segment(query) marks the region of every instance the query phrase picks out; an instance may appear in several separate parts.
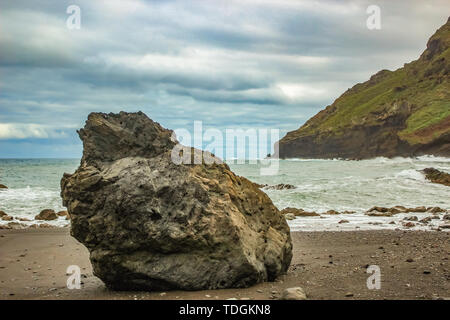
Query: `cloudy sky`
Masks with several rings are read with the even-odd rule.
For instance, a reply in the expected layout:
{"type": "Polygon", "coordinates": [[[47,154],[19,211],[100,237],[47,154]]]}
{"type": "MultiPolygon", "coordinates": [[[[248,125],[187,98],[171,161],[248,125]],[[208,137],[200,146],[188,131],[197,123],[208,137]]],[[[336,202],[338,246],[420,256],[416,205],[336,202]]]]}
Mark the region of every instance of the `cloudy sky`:
{"type": "Polygon", "coordinates": [[[100,0],[43,1],[1,0],[0,5],[0,157],[80,157],[82,147],[75,130],[81,127],[90,112],[142,111],[165,127],[191,129],[195,120],[202,120],[204,128],[279,128],[282,134],[295,129],[353,85],[364,81],[381,69],[395,69],[418,57],[425,47],[427,39],[447,20],[450,10],[448,0],[384,1],[230,0],[188,1],[100,0]],[[381,9],[381,30],[369,30],[366,25],[368,5],[378,5],[381,9]],[[67,7],[76,4],[81,10],[81,29],[67,28],[67,7]]]}

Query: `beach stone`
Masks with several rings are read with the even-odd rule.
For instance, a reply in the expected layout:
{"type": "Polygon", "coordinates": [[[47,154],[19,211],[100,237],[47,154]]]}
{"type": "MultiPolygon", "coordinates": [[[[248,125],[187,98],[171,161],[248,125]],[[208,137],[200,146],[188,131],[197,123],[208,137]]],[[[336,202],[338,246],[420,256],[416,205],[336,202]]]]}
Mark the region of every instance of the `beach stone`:
{"type": "Polygon", "coordinates": [[[409,228],[413,227],[416,225],[412,222],[406,222],[408,223],[403,223],[403,226],[409,228]]]}
{"type": "Polygon", "coordinates": [[[64,174],[61,183],[61,192],[63,203],[71,217],[71,235],[88,248],[94,274],[102,280],[108,288],[119,290],[149,290],[162,291],[178,289],[192,290],[247,287],[260,282],[275,280],[277,276],[286,272],[292,259],[292,246],[289,228],[283,216],[265,193],[249,180],[235,175],[227,165],[209,153],[178,145],[172,131],[165,129],[141,112],[115,114],[91,113],[84,128],[78,131],[83,144],[83,155],[80,166],[74,174],[64,174]],[[213,162],[194,164],[178,164],[172,160],[174,155],[190,159],[203,156],[213,160],[213,162]]]}
{"type": "Polygon", "coordinates": [[[283,190],[288,189],[295,189],[295,186],[290,184],[284,184],[282,183],[280,184],[270,186],[266,186],[266,189],[283,190]]]}
{"type": "Polygon", "coordinates": [[[428,209],[427,208],[427,212],[434,213],[443,213],[447,211],[439,207],[433,207],[428,209]]]}
{"type": "Polygon", "coordinates": [[[377,217],[391,217],[393,214],[389,212],[382,212],[374,210],[372,210],[370,211],[365,213],[365,215],[377,217]]]}
{"type": "Polygon", "coordinates": [[[42,223],[36,226],[39,228],[54,228],[54,226],[47,223],[42,223]]]}
{"type": "Polygon", "coordinates": [[[404,213],[407,212],[407,208],[403,206],[399,205],[395,206],[392,208],[399,210],[399,211],[404,213]]]}
{"type": "Polygon", "coordinates": [[[9,215],[7,214],[3,211],[0,210],[0,217],[7,216],[9,215]]]}
{"type": "Polygon", "coordinates": [[[281,211],[282,214],[292,214],[297,217],[298,216],[306,217],[307,216],[320,216],[318,213],[314,212],[308,212],[302,209],[288,207],[282,210],[281,211]]]}
{"type": "Polygon", "coordinates": [[[329,211],[325,212],[325,214],[332,215],[336,215],[340,214],[338,211],[334,210],[327,210],[329,211]]]}
{"type": "Polygon", "coordinates": [[[342,220],[341,220],[337,223],[341,224],[345,223],[349,223],[349,221],[344,219],[342,220]]]}
{"type": "Polygon", "coordinates": [[[1,219],[4,221],[11,221],[15,219],[11,216],[7,215],[6,216],[2,216],[1,219]]]}
{"type": "Polygon", "coordinates": [[[383,207],[375,206],[371,208],[366,212],[378,211],[376,212],[388,212],[389,210],[389,208],[383,207]]]}
{"type": "Polygon", "coordinates": [[[450,220],[450,214],[447,214],[443,216],[443,220],[450,220]]]}
{"type": "Polygon", "coordinates": [[[409,221],[418,221],[418,217],[416,216],[412,216],[410,217],[406,217],[402,220],[409,221]]]}
{"type": "Polygon", "coordinates": [[[433,217],[426,217],[422,219],[418,222],[424,223],[428,223],[431,222],[432,218],[433,217]]]}
{"type": "Polygon", "coordinates": [[[0,184],[0,189],[8,189],[8,187],[2,184],[0,184]]]}
{"type": "Polygon", "coordinates": [[[402,209],[395,207],[391,207],[393,208],[389,208],[388,211],[389,213],[394,214],[402,213],[406,212],[402,209]]]}
{"type": "Polygon", "coordinates": [[[422,213],[427,211],[427,208],[424,206],[420,206],[420,207],[413,208],[409,208],[408,207],[407,212],[417,212],[422,213]]]}
{"type": "Polygon", "coordinates": [[[434,168],[427,168],[421,171],[425,174],[425,175],[428,180],[434,183],[442,184],[446,186],[450,186],[450,174],[445,172],[440,171],[434,168]]]}
{"type": "Polygon", "coordinates": [[[24,224],[23,224],[16,222],[10,222],[6,225],[12,229],[24,229],[28,227],[24,224]]]}
{"type": "Polygon", "coordinates": [[[56,215],[62,217],[66,217],[68,216],[68,212],[66,211],[60,211],[56,213],[56,215]]]}
{"type": "Polygon", "coordinates": [[[281,295],[280,300],[306,300],[307,298],[306,294],[302,288],[300,287],[295,287],[291,288],[288,288],[283,291],[281,295]]]}
{"type": "Polygon", "coordinates": [[[35,216],[35,220],[44,220],[48,221],[57,219],[58,217],[55,212],[54,210],[48,209],[43,209],[39,214],[35,216]]]}

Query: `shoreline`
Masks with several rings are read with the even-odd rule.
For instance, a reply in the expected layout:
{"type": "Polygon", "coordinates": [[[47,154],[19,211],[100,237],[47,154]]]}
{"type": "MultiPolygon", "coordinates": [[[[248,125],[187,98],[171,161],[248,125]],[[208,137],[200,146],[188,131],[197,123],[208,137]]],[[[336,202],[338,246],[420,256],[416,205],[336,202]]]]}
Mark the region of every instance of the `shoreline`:
{"type": "Polygon", "coordinates": [[[115,292],[107,290],[101,281],[93,275],[86,248],[69,235],[69,228],[50,228],[46,229],[0,230],[0,299],[105,299],[196,300],[252,299],[256,300],[278,299],[285,288],[301,286],[305,291],[309,299],[446,299],[450,298],[450,271],[448,265],[450,249],[450,234],[445,232],[377,230],[363,231],[337,231],[291,232],[293,244],[293,258],[287,274],[281,276],[274,282],[260,283],[249,288],[193,291],[143,292],[115,292]],[[66,270],[69,265],[79,265],[82,273],[82,290],[68,290],[66,284],[67,279],[66,270]],[[366,281],[370,275],[366,271],[367,265],[379,265],[381,272],[381,290],[367,290],[366,281]]]}

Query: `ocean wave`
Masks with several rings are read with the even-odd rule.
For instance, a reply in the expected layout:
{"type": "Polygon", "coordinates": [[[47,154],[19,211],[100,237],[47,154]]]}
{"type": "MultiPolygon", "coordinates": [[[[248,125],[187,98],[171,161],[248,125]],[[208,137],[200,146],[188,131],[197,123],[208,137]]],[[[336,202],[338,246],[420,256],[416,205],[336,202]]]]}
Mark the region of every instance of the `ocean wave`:
{"type": "Polygon", "coordinates": [[[395,178],[397,179],[400,178],[417,181],[426,182],[426,178],[425,177],[422,173],[417,170],[413,169],[405,169],[407,170],[403,170],[395,174],[395,178]]]}

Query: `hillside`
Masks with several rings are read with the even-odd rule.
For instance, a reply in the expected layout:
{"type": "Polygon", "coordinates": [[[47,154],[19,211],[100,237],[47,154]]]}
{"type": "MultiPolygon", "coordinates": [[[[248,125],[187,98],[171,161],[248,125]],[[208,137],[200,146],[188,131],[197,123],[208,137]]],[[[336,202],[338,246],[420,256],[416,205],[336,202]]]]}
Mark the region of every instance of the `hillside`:
{"type": "Polygon", "coordinates": [[[450,85],[449,81],[450,65],[450,19],[428,40],[427,47],[418,60],[408,63],[396,71],[382,70],[375,74],[367,81],[356,85],[348,90],[330,105],[310,119],[300,129],[290,132],[279,141],[279,158],[301,157],[306,158],[369,158],[379,156],[391,157],[398,156],[411,156],[427,154],[446,156],[450,156],[450,85]]]}

